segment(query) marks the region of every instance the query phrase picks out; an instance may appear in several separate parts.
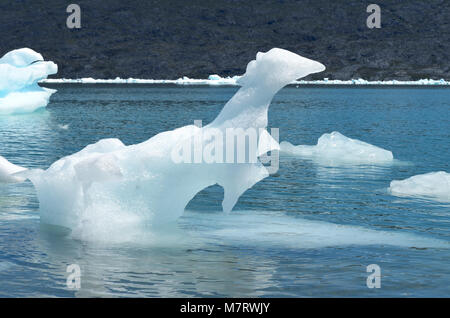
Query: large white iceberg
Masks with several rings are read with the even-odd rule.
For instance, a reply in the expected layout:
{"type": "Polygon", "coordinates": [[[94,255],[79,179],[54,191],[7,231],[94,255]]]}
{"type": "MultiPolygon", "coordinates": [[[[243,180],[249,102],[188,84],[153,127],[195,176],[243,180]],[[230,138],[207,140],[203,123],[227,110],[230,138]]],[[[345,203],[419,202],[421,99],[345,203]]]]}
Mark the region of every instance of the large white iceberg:
{"type": "Polygon", "coordinates": [[[51,89],[43,88],[38,85],[38,81],[46,79],[48,75],[56,74],[58,69],[56,64],[48,61],[44,61],[42,55],[28,48],[24,48],[9,52],[0,59],[0,115],[4,115],[35,112],[34,111],[47,105],[50,97],[56,91],[51,89]]]}
{"type": "Polygon", "coordinates": [[[421,197],[444,202],[450,202],[450,174],[443,171],[433,172],[414,176],[404,180],[395,180],[390,183],[389,192],[394,195],[399,196],[421,197]]]}
{"type": "Polygon", "coordinates": [[[223,210],[231,211],[241,194],[258,182],[269,175],[267,168],[258,160],[258,156],[271,150],[278,149],[278,143],[265,131],[268,121],[268,109],[274,95],[282,88],[294,80],[326,69],[322,64],[282,49],[275,48],[265,53],[258,53],[256,59],[249,63],[245,75],[238,80],[242,87],[228,102],[214,121],[208,125],[201,128],[196,125],[185,126],[171,131],[163,132],[139,144],[127,146],[117,139],[106,139],[88,146],[79,152],[61,159],[53,164],[46,170],[34,170],[26,171],[26,175],[35,186],[40,204],[42,222],[71,229],[74,236],[81,238],[89,237],[100,231],[106,232],[123,228],[133,224],[146,225],[157,227],[174,220],[181,216],[188,202],[199,192],[209,186],[218,184],[224,188],[223,210]],[[178,162],[174,160],[174,153],[181,147],[194,139],[194,145],[207,148],[209,138],[220,135],[225,136],[229,129],[247,131],[251,129],[258,131],[259,145],[258,149],[248,148],[244,150],[249,159],[243,163],[196,163],[178,162]]]}
{"type": "Polygon", "coordinates": [[[359,140],[346,137],[338,132],[334,132],[330,133],[324,134],[318,139],[317,145],[300,145],[296,146],[286,141],[280,143],[280,152],[286,154],[314,160],[323,161],[327,163],[348,163],[365,164],[388,163],[393,161],[393,156],[392,152],[359,140]]]}

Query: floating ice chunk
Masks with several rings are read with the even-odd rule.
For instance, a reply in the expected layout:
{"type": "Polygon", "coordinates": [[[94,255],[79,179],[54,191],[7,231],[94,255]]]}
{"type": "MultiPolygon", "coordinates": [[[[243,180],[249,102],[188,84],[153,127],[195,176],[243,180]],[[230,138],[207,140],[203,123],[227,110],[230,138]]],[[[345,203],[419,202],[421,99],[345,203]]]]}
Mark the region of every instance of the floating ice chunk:
{"type": "Polygon", "coordinates": [[[174,162],[173,157],[179,146],[190,140],[200,140],[198,146],[206,148],[206,139],[198,138],[202,136],[216,136],[217,131],[225,137],[227,129],[253,129],[263,136],[261,140],[265,152],[278,148],[278,143],[268,137],[265,131],[268,120],[268,109],[273,96],[283,87],[299,77],[324,70],[324,65],[282,49],[273,49],[265,53],[258,53],[256,60],[249,63],[246,74],[240,79],[243,87],[233,96],[213,122],[202,128],[192,125],[161,133],[140,144],[126,146],[116,139],[107,139],[88,146],[79,152],[61,159],[53,164],[46,170],[37,170],[29,171],[28,176],[36,188],[40,206],[42,222],[69,228],[76,237],[82,238],[95,236],[99,232],[114,233],[114,230],[121,229],[127,225],[144,224],[159,228],[163,224],[171,222],[181,216],[187,204],[198,192],[211,185],[218,184],[224,188],[223,210],[231,211],[239,197],[248,189],[269,175],[268,170],[257,158],[262,152],[249,147],[244,150],[251,159],[244,163],[198,163],[174,162]]]}
{"type": "Polygon", "coordinates": [[[37,83],[41,80],[46,79],[48,75],[57,73],[57,65],[52,62],[45,62],[42,55],[28,48],[24,48],[9,52],[0,59],[0,115],[3,115],[32,112],[47,105],[50,97],[56,91],[51,89],[41,88],[37,83]]]}
{"type": "Polygon", "coordinates": [[[211,75],[207,78],[210,80],[222,80],[222,79],[219,75],[215,74],[211,75]]]}
{"type": "Polygon", "coordinates": [[[31,87],[15,92],[11,92],[2,98],[0,96],[0,115],[23,114],[27,113],[31,113],[41,108],[45,107],[48,103],[51,95],[57,91],[55,90],[49,89],[36,86],[37,87],[31,87]]]}
{"type": "Polygon", "coordinates": [[[16,183],[25,181],[26,178],[22,176],[16,175],[20,172],[26,171],[28,169],[13,164],[8,161],[4,157],[0,156],[0,183],[16,183]]]}
{"type": "Polygon", "coordinates": [[[332,132],[332,133],[322,135],[319,139],[317,145],[313,146],[307,145],[301,145],[295,146],[290,143],[285,141],[280,143],[280,152],[290,155],[333,163],[354,163],[358,164],[385,163],[393,162],[393,156],[392,152],[355,139],[349,138],[337,132],[332,132]]]}
{"type": "Polygon", "coordinates": [[[68,130],[70,126],[69,124],[58,124],[58,128],[62,130],[68,130]]]}
{"type": "Polygon", "coordinates": [[[450,174],[443,171],[438,172],[433,172],[414,176],[404,180],[395,180],[390,183],[389,190],[391,194],[398,196],[403,196],[420,197],[437,200],[437,201],[450,202],[450,174]]]}

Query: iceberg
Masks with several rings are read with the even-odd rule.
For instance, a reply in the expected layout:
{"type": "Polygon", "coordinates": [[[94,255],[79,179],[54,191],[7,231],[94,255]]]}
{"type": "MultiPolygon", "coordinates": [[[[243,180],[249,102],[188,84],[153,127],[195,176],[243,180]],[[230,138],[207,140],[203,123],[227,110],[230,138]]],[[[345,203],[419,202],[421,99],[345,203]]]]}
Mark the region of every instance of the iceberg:
{"type": "MultiPolygon", "coordinates": [[[[268,170],[258,158],[263,154],[280,147],[265,129],[268,123],[268,109],[274,94],[294,80],[326,69],[322,64],[282,49],[275,48],[265,53],[258,53],[255,59],[248,64],[245,74],[239,79],[240,89],[226,104],[215,120],[206,126],[190,125],[161,133],[139,144],[126,146],[119,139],[105,139],[89,145],[80,151],[56,161],[46,170],[34,169],[23,172],[35,187],[40,204],[41,221],[47,224],[61,226],[72,230],[72,236],[82,239],[89,239],[101,232],[114,236],[118,229],[123,234],[125,228],[145,225],[160,230],[164,224],[171,223],[182,215],[187,204],[198,192],[212,185],[218,184],[224,188],[223,211],[231,211],[241,195],[255,184],[270,175],[268,170]],[[208,141],[219,136],[226,136],[229,129],[244,132],[257,131],[259,147],[255,149],[244,143],[247,162],[192,162],[174,160],[180,151],[186,145],[208,149],[208,141]]],[[[219,146],[214,150],[218,153],[229,140],[217,139],[219,146]]]]}
{"type": "Polygon", "coordinates": [[[450,173],[440,171],[438,172],[434,172],[413,176],[404,180],[395,180],[390,183],[389,192],[393,195],[403,197],[416,197],[446,202],[450,202],[450,173]]]}
{"type": "Polygon", "coordinates": [[[18,174],[27,170],[28,169],[13,164],[4,158],[5,157],[0,156],[0,183],[16,183],[25,181],[26,178],[19,176],[18,174]]]}
{"type": "Polygon", "coordinates": [[[324,134],[318,139],[317,145],[301,145],[295,146],[288,142],[284,141],[280,143],[280,153],[330,163],[338,164],[342,163],[361,164],[379,164],[392,162],[394,158],[392,152],[359,140],[346,137],[340,133],[335,131],[335,132],[324,134]]]}
{"type": "Polygon", "coordinates": [[[35,112],[34,111],[47,105],[50,97],[56,90],[49,89],[40,87],[37,83],[41,80],[46,79],[48,75],[56,74],[58,69],[56,64],[48,61],[44,61],[42,55],[28,48],[14,50],[4,55],[0,60],[0,115],[4,115],[35,112]]]}

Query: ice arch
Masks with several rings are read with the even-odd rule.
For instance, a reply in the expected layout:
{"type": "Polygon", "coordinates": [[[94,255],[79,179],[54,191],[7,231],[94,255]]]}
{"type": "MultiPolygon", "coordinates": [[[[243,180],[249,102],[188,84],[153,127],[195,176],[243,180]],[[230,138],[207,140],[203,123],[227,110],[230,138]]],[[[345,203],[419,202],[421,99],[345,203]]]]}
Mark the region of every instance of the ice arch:
{"type": "MultiPolygon", "coordinates": [[[[268,109],[273,97],[282,87],[299,78],[326,69],[322,64],[282,49],[275,48],[265,53],[258,53],[256,59],[249,63],[245,74],[240,81],[242,87],[228,102],[214,121],[208,125],[201,128],[194,125],[185,126],[171,131],[163,132],[139,144],[127,146],[117,139],[105,139],[90,145],[79,152],[56,161],[46,170],[34,170],[24,172],[36,188],[41,210],[41,220],[45,223],[63,226],[71,229],[81,236],[101,230],[106,232],[110,228],[116,229],[129,223],[146,224],[157,226],[176,219],[183,213],[185,207],[196,194],[208,186],[218,184],[224,188],[223,210],[231,211],[241,194],[269,175],[268,171],[260,161],[239,164],[233,163],[175,163],[171,158],[174,148],[187,140],[194,139],[201,134],[206,135],[211,132],[224,132],[227,128],[258,129],[265,129],[268,121],[268,109]]],[[[278,148],[278,143],[271,141],[254,152],[248,150],[249,156],[258,157],[263,152],[278,148]]]]}

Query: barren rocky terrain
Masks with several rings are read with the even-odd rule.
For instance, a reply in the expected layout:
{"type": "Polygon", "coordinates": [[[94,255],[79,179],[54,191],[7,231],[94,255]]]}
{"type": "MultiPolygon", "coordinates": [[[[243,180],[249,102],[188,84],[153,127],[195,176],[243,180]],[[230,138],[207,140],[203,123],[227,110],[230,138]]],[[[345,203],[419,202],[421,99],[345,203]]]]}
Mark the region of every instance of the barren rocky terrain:
{"type": "Polygon", "coordinates": [[[442,0],[329,1],[317,0],[284,0],[274,1],[252,0],[217,0],[213,1],[197,0],[159,0],[135,1],[113,0],[104,1],[82,0],[63,1],[59,0],[16,0],[0,2],[1,36],[0,55],[15,48],[29,47],[43,54],[46,59],[55,61],[61,67],[57,77],[76,78],[81,77],[112,78],[117,76],[124,77],[172,79],[184,76],[203,78],[216,73],[222,76],[242,74],[248,61],[254,58],[256,52],[281,47],[322,62],[328,69],[315,78],[346,79],[362,77],[370,80],[440,78],[450,79],[450,1],[442,0]],[[72,2],[81,6],[81,29],[69,29],[66,25],[66,8],[72,2]],[[366,8],[369,3],[377,3],[381,8],[381,29],[370,29],[365,25],[368,14],[366,8]]]}

